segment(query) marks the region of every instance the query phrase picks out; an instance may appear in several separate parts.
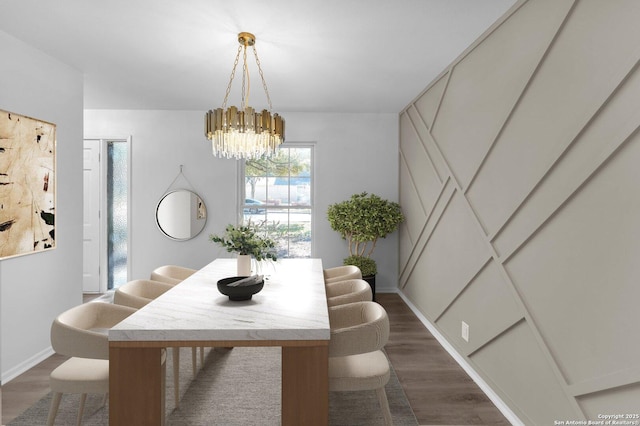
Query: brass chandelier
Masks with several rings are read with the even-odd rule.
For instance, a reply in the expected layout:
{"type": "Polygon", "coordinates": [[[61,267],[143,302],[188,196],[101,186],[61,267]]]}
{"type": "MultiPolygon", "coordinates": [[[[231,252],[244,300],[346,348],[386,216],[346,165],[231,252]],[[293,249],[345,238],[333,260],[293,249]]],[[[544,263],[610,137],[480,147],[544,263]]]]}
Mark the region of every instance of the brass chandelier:
{"type": "Polygon", "coordinates": [[[205,118],[205,135],[212,143],[213,154],[221,158],[253,159],[272,155],[277,147],[284,141],[284,119],[276,113],[271,114],[272,106],[269,94],[255,46],[256,37],[252,34],[247,32],[240,32],[238,36],[239,46],[224,99],[222,107],[207,111],[205,118]],[[262,112],[257,112],[249,105],[250,79],[247,63],[247,47],[253,47],[253,51],[268,103],[269,109],[263,109],[262,112]],[[241,53],[243,53],[242,80],[242,97],[240,108],[233,106],[226,108],[227,102],[241,53]]]}

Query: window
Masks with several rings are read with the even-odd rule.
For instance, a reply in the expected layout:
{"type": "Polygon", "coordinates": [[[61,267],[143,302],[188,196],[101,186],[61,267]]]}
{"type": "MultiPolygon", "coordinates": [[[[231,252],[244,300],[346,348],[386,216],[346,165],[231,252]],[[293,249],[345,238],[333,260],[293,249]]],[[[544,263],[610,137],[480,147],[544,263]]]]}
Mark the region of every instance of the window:
{"type": "Polygon", "coordinates": [[[127,282],[128,278],[128,263],[127,259],[128,237],[128,153],[128,141],[107,141],[107,148],[107,257],[108,261],[107,288],[114,289],[127,282]]]}
{"type": "Polygon", "coordinates": [[[280,147],[272,157],[253,160],[246,160],[244,168],[244,202],[241,207],[244,223],[249,222],[265,230],[268,235],[277,242],[278,258],[307,258],[312,256],[312,181],[313,147],[308,145],[285,146],[280,147]]]}

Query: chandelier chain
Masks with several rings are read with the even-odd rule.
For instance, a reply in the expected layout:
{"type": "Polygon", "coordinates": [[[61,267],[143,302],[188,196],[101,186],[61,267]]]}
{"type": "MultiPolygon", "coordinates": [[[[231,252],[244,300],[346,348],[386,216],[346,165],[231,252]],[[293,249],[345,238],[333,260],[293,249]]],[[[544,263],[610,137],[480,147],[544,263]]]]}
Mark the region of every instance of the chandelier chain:
{"type": "Polygon", "coordinates": [[[266,81],[264,77],[260,62],[255,45],[253,45],[253,50],[256,60],[256,62],[262,82],[263,86],[266,96],[270,111],[273,109],[270,97],[267,86],[266,81]]]}
{"type": "Polygon", "coordinates": [[[238,49],[231,74],[229,83],[227,87],[226,92],[223,103],[222,108],[225,109],[232,85],[233,80],[235,75],[236,68],[239,61],[240,54],[242,49],[242,45],[238,49]]]}
{"type": "Polygon", "coordinates": [[[244,111],[247,106],[249,106],[250,81],[249,71],[247,64],[247,57],[246,46],[244,46],[243,57],[243,76],[242,80],[241,101],[241,110],[244,111]]]}

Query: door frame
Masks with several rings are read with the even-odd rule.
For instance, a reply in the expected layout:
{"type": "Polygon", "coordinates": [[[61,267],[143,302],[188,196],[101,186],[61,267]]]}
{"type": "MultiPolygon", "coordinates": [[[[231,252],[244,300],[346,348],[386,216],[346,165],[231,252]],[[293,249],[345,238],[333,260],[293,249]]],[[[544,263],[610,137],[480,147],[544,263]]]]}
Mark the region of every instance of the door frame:
{"type": "Polygon", "coordinates": [[[108,238],[108,230],[106,218],[107,206],[107,145],[109,141],[114,141],[127,144],[127,229],[127,276],[131,278],[132,272],[132,257],[131,253],[132,241],[132,227],[130,226],[132,219],[132,172],[131,168],[132,162],[132,135],[124,137],[84,137],[83,140],[99,140],[99,145],[100,159],[99,163],[100,185],[99,208],[100,212],[99,237],[99,292],[103,294],[107,292],[108,270],[108,248],[107,244],[108,238]]]}

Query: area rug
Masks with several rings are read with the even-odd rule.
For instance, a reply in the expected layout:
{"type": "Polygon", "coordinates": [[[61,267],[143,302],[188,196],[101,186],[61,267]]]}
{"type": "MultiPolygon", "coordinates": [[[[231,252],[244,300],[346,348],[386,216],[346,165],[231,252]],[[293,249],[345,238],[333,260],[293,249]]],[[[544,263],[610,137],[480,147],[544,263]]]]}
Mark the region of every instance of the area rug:
{"type": "MultiPolygon", "coordinates": [[[[280,348],[247,348],[239,347],[232,349],[207,349],[204,366],[199,365],[195,378],[191,370],[191,348],[182,348],[180,355],[180,408],[175,408],[171,352],[167,351],[168,357],[167,364],[166,417],[168,425],[218,426],[280,425],[281,371],[280,348]]],[[[370,426],[383,424],[382,416],[374,391],[330,393],[330,425],[343,426],[370,426]]],[[[392,368],[391,379],[385,388],[395,426],[416,426],[417,421],[392,368]]],[[[48,394],[6,426],[30,426],[45,425],[52,395],[48,394]]],[[[101,407],[102,399],[101,395],[88,395],[82,424],[88,426],[108,425],[108,404],[101,407]]],[[[74,425],[76,421],[79,395],[63,395],[55,425],[74,425]]]]}

